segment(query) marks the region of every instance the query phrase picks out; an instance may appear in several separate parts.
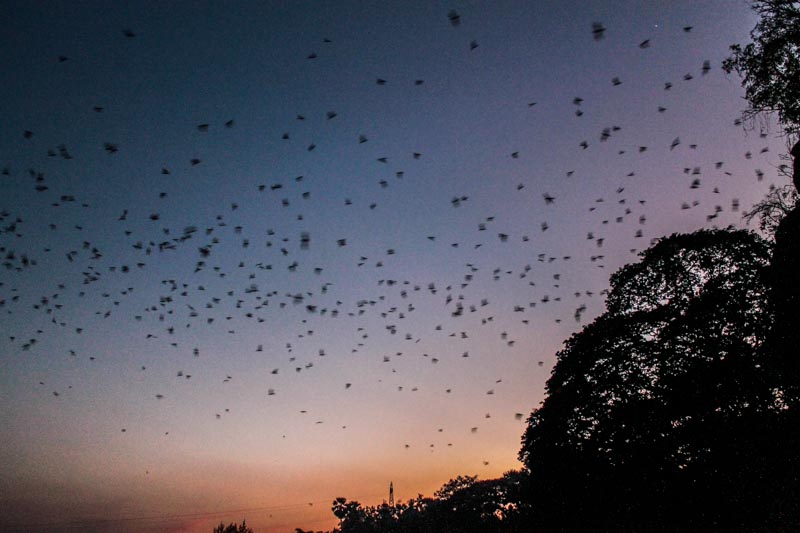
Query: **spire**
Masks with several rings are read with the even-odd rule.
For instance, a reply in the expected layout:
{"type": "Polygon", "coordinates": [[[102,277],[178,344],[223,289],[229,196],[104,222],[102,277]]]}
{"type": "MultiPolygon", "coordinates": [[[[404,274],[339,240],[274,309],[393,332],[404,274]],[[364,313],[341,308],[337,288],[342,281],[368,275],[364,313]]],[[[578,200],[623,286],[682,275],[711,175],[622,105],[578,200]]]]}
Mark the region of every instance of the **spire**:
{"type": "Polygon", "coordinates": [[[390,480],[389,495],[389,500],[388,505],[393,507],[395,505],[394,498],[394,493],[393,484],[390,480]]]}

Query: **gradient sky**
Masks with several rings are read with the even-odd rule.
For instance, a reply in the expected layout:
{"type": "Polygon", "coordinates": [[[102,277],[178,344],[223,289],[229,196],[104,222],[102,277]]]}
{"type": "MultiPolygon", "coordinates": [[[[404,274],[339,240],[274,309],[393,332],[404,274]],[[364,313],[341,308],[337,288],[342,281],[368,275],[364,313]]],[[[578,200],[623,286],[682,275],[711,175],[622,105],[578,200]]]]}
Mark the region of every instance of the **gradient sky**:
{"type": "Polygon", "coordinates": [[[387,498],[390,479],[399,500],[427,494],[458,474],[491,478],[515,467],[525,418],[541,400],[560,343],[602,311],[608,276],[660,236],[707,227],[743,226],[742,213],[783,179],[777,172],[785,147],[778,128],[746,130],[735,122],[744,106],[739,80],[719,69],[731,43],[746,42],[756,19],[745,1],[586,2],[3,2],[0,6],[0,117],[0,313],[0,529],[45,531],[210,531],[215,523],[245,519],[259,533],[334,526],[329,503],[338,495],[373,505],[387,498]],[[602,40],[593,39],[592,22],[607,28],[602,40]],[[461,15],[458,27],[447,19],[452,9],[461,15]]]}

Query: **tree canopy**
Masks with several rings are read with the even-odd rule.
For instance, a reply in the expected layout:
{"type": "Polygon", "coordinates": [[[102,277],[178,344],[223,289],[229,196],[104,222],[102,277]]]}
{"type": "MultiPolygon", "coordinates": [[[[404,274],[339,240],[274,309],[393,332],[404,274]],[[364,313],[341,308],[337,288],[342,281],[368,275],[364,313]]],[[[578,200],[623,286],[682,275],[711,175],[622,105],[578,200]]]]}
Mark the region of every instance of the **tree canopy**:
{"type": "Polygon", "coordinates": [[[769,334],[772,321],[765,276],[771,248],[757,235],[743,231],[703,231],[687,235],[672,235],[645,252],[640,263],[629,265],[612,276],[606,312],[566,342],[547,386],[547,398],[529,419],[519,457],[530,471],[534,516],[547,529],[622,530],[737,529],[769,520],[771,506],[779,499],[774,490],[776,464],[765,460],[764,453],[776,453],[766,435],[776,438],[781,402],[763,345],[769,334]]]}
{"type": "Polygon", "coordinates": [[[375,506],[362,506],[358,501],[349,501],[345,498],[338,498],[333,502],[332,511],[340,521],[336,531],[342,533],[425,532],[482,533],[524,531],[526,505],[522,499],[523,487],[527,480],[527,473],[511,470],[498,479],[478,480],[477,476],[459,476],[447,482],[435,493],[433,498],[419,496],[393,506],[386,504],[375,506]]]}
{"type": "Polygon", "coordinates": [[[254,533],[252,528],[248,527],[246,524],[246,520],[243,520],[241,524],[231,523],[226,526],[222,521],[220,524],[214,528],[213,533],[254,533]]]}
{"type": "Polygon", "coordinates": [[[744,218],[748,223],[757,218],[759,230],[768,236],[773,238],[781,222],[794,208],[798,203],[798,192],[793,184],[788,184],[780,187],[771,187],[769,191],[761,201],[756,204],[748,211],[744,214],[744,218]]]}
{"type": "Polygon", "coordinates": [[[749,117],[764,113],[776,113],[779,121],[788,133],[800,134],[800,2],[789,0],[755,0],[752,5],[761,17],[751,33],[752,42],[744,46],[737,44],[731,46],[731,56],[722,63],[725,72],[735,71],[742,76],[749,107],[744,116],[749,117]]]}

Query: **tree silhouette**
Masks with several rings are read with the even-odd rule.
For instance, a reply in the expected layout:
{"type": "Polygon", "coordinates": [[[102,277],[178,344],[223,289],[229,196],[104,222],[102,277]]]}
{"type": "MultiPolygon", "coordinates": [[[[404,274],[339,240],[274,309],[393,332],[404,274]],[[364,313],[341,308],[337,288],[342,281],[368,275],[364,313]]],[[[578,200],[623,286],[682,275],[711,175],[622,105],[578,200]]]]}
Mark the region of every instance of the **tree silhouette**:
{"type": "Polygon", "coordinates": [[[751,117],[765,113],[777,113],[778,119],[787,132],[796,134],[800,132],[800,2],[789,0],[758,0],[753,2],[753,6],[760,16],[760,20],[750,34],[753,41],[743,47],[738,44],[731,46],[732,55],[723,62],[723,69],[727,72],[735,71],[742,76],[749,108],[745,113],[745,117],[751,117]]]}
{"type": "Polygon", "coordinates": [[[745,220],[750,221],[757,219],[760,231],[769,236],[774,237],[780,223],[794,208],[798,202],[798,194],[795,186],[790,184],[779,187],[771,187],[769,191],[761,201],[756,204],[748,211],[744,215],[745,220]]]}
{"type": "Polygon", "coordinates": [[[522,489],[528,478],[525,472],[511,471],[496,479],[478,480],[476,476],[459,476],[447,482],[430,498],[419,496],[393,506],[385,504],[363,508],[357,501],[349,501],[344,498],[337,498],[333,503],[332,510],[340,522],[336,531],[341,533],[422,532],[479,533],[527,531],[524,512],[526,506],[522,502],[522,489]]]}
{"type": "MultiPolygon", "coordinates": [[[[773,373],[775,388],[781,401],[780,436],[788,447],[796,443],[800,424],[800,303],[800,286],[797,282],[797,274],[800,270],[800,211],[796,203],[800,185],[800,142],[796,142],[790,152],[794,159],[791,177],[794,187],[788,186],[774,191],[747,216],[759,218],[762,229],[774,234],[774,250],[767,278],[774,325],[762,351],[770,356],[768,367],[773,373]]],[[[756,0],[753,5],[761,18],[751,33],[753,42],[745,46],[735,45],[731,47],[732,54],[722,65],[727,72],[735,71],[743,77],[743,84],[749,104],[745,117],[763,114],[777,113],[778,119],[789,137],[800,135],[800,2],[789,0],[756,0]]],[[[800,477],[800,464],[793,454],[786,464],[784,480],[794,477],[794,483],[785,482],[787,487],[796,491],[800,477]]],[[[784,514],[792,517],[789,523],[797,524],[798,504],[786,506],[784,514]]]]}
{"type": "MultiPolygon", "coordinates": [[[[775,309],[775,325],[773,334],[770,340],[770,349],[775,355],[775,365],[784,378],[782,389],[785,393],[785,400],[788,406],[794,409],[800,409],[800,360],[798,347],[800,342],[800,286],[797,282],[797,275],[800,270],[800,209],[795,207],[781,219],[775,232],[775,244],[769,279],[771,286],[771,300],[775,309]]],[[[794,157],[794,178],[800,177],[800,141],[791,152],[794,157]]]]}
{"type": "Polygon", "coordinates": [[[786,486],[779,483],[793,459],[775,443],[786,438],[781,393],[769,353],[762,349],[773,320],[766,275],[771,249],[759,236],[743,231],[703,231],[687,235],[672,235],[643,253],[641,262],[623,268],[612,276],[606,312],[567,341],[547,384],[547,400],[530,416],[519,456],[531,473],[530,499],[537,524],[544,530],[743,530],[786,523],[786,486]]]}
{"type": "Polygon", "coordinates": [[[476,476],[459,476],[445,484],[435,493],[435,499],[431,505],[431,522],[434,526],[434,531],[483,532],[517,531],[524,524],[526,505],[522,503],[522,489],[527,479],[527,474],[519,471],[511,471],[496,479],[478,480],[476,476]]]}
{"type": "Polygon", "coordinates": [[[365,526],[367,515],[365,511],[357,501],[348,501],[343,497],[339,497],[334,500],[332,507],[333,515],[340,520],[339,529],[343,532],[349,532],[368,531],[365,526]]]}
{"type": "Polygon", "coordinates": [[[234,523],[231,523],[227,526],[222,522],[214,528],[213,533],[254,533],[253,530],[246,525],[246,520],[243,520],[241,524],[238,525],[234,523]]]}

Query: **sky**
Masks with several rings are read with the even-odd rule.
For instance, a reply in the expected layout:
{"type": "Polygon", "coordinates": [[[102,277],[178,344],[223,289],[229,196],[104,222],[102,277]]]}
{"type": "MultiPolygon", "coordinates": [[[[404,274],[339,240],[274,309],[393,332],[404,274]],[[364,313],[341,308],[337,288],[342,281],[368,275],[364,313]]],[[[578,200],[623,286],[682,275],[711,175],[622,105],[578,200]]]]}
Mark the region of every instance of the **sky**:
{"type": "Polygon", "coordinates": [[[216,523],[246,520],[258,533],[330,528],[337,524],[329,505],[338,495],[372,505],[387,499],[390,480],[398,500],[429,494],[457,474],[491,478],[521,466],[517,458],[526,418],[545,398],[545,385],[563,341],[603,311],[609,276],[662,236],[712,227],[747,227],[741,215],[784,178],[777,172],[787,148],[778,128],[768,122],[741,125],[737,119],[746,106],[739,79],[719,68],[731,44],[745,42],[757,19],[745,1],[237,2],[7,2],[0,3],[0,117],[0,528],[9,531],[210,531],[216,523]]]}

